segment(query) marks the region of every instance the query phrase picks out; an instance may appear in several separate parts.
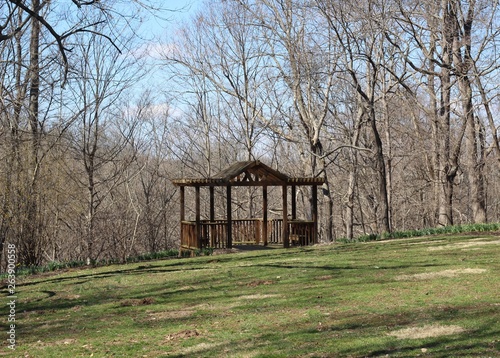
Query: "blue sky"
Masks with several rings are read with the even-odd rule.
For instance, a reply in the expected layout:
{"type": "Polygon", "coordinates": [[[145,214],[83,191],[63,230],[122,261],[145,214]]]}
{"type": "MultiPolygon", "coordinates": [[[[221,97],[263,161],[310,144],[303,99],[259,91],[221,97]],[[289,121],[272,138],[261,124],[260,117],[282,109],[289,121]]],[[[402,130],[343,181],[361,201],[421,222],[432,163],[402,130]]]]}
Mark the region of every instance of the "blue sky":
{"type": "Polygon", "coordinates": [[[163,5],[167,8],[176,11],[168,12],[164,15],[173,21],[173,23],[184,20],[188,18],[198,9],[203,2],[203,0],[170,0],[163,5]]]}
{"type": "Polygon", "coordinates": [[[152,88],[165,89],[165,82],[164,69],[158,66],[162,61],[158,62],[158,51],[161,51],[162,47],[167,45],[168,35],[172,33],[178,25],[178,23],[189,19],[196,11],[205,0],[168,0],[160,3],[162,7],[169,10],[158,14],[156,18],[152,16],[145,22],[142,25],[140,29],[140,37],[143,39],[136,50],[139,54],[145,50],[149,58],[146,65],[149,69],[145,77],[141,78],[134,86],[139,94],[146,88],[152,88]]]}
{"type": "Polygon", "coordinates": [[[152,2],[163,9],[163,11],[152,13],[143,9],[143,22],[139,30],[141,37],[146,40],[151,39],[160,40],[164,40],[166,35],[170,29],[175,28],[176,24],[189,18],[200,7],[204,0],[169,0],[165,1],[153,0],[152,2]]]}
{"type": "Polygon", "coordinates": [[[140,38],[138,46],[135,50],[141,55],[146,53],[146,61],[143,65],[146,73],[136,81],[131,89],[132,93],[139,98],[145,90],[151,90],[154,97],[154,110],[160,113],[167,109],[176,115],[181,115],[183,110],[178,103],[173,104],[169,103],[165,103],[165,99],[170,95],[171,87],[167,80],[169,76],[162,64],[160,52],[168,45],[169,37],[174,33],[181,22],[189,20],[205,0],[156,0],[156,3],[160,3],[163,8],[168,10],[158,14],[156,17],[151,15],[141,26],[140,31],[140,38]]]}

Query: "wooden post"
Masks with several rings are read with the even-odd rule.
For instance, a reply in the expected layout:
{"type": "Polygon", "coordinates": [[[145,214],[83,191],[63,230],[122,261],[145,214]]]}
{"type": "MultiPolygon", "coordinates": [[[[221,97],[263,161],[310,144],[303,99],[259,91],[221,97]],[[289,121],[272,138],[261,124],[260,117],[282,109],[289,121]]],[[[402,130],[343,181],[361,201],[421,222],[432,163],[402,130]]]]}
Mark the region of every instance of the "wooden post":
{"type": "Polygon", "coordinates": [[[313,244],[317,243],[318,231],[318,216],[317,189],[317,185],[312,185],[312,210],[313,230],[313,234],[312,232],[313,240],[313,244]]]}
{"type": "Polygon", "coordinates": [[[210,224],[210,228],[209,232],[210,238],[210,246],[212,247],[216,247],[216,240],[219,238],[216,238],[215,227],[214,223],[215,219],[215,202],[214,187],[210,185],[209,189],[210,201],[210,218],[209,216],[210,224]]]}
{"type": "Polygon", "coordinates": [[[268,245],[268,195],[267,186],[263,186],[263,193],[262,191],[263,199],[263,220],[262,227],[263,245],[266,246],[268,245]]]}
{"type": "Polygon", "coordinates": [[[185,219],[185,188],[184,186],[180,186],[180,243],[179,256],[182,256],[182,246],[185,242],[187,233],[185,233],[183,222],[185,219]]]}
{"type": "Polygon", "coordinates": [[[296,185],[292,185],[291,188],[291,206],[292,204],[291,211],[291,218],[292,220],[296,220],[296,185]]]}
{"type": "Polygon", "coordinates": [[[287,196],[287,186],[283,184],[282,188],[283,212],[283,222],[282,231],[283,247],[287,249],[290,245],[289,240],[288,219],[288,215],[287,196]]]}
{"type": "Polygon", "coordinates": [[[227,188],[226,202],[227,210],[227,248],[232,248],[232,207],[231,190],[231,186],[228,185],[226,188],[227,188]]]}
{"type": "Polygon", "coordinates": [[[185,188],[184,186],[180,186],[180,220],[181,222],[185,220],[185,188]]]}
{"type": "Polygon", "coordinates": [[[212,223],[215,219],[215,200],[214,187],[212,186],[209,187],[210,203],[210,220],[212,223]]]}
{"type": "Polygon", "coordinates": [[[195,188],[196,192],[195,203],[195,229],[196,245],[200,250],[202,247],[201,234],[200,209],[200,188],[201,187],[197,186],[195,188]]]}

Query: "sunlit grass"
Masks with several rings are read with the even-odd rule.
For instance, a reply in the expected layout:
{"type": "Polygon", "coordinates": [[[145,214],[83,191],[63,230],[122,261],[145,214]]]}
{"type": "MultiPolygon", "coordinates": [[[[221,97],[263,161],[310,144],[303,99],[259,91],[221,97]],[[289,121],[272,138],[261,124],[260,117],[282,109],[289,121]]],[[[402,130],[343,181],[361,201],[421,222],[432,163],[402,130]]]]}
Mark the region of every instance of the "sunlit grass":
{"type": "MultiPolygon", "coordinates": [[[[500,355],[500,274],[500,238],[498,234],[476,236],[457,234],[450,236],[380,242],[342,244],[285,250],[281,249],[186,259],[119,265],[22,278],[18,285],[17,322],[17,348],[12,356],[29,357],[184,357],[354,357],[377,356],[406,357],[419,355],[433,357],[463,356],[492,357],[500,355]],[[436,327],[439,336],[399,338],[393,332],[420,328],[436,327]],[[446,327],[461,327],[461,331],[446,335],[446,327]]],[[[2,353],[10,354],[6,347],[2,353]]]]}

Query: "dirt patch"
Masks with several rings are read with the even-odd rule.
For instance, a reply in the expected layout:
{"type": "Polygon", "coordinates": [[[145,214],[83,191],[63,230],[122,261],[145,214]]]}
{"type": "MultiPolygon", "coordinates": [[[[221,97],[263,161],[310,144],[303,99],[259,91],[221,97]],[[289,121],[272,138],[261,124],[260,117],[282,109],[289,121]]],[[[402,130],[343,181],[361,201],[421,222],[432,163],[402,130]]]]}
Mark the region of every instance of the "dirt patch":
{"type": "Polygon", "coordinates": [[[76,343],[77,342],[76,339],[66,339],[62,340],[56,341],[55,340],[54,345],[72,345],[76,343]]]}
{"type": "Polygon", "coordinates": [[[252,287],[256,287],[262,285],[270,285],[275,283],[274,281],[268,280],[256,280],[258,281],[253,281],[249,283],[246,284],[246,286],[252,287]]]}
{"type": "Polygon", "coordinates": [[[199,336],[201,334],[196,330],[185,330],[178,332],[171,334],[170,334],[165,337],[166,341],[181,340],[199,336]]]}
{"type": "Polygon", "coordinates": [[[133,306],[150,305],[155,303],[156,302],[154,298],[148,297],[140,299],[130,299],[124,300],[120,302],[120,306],[125,307],[129,306],[133,306]]]}
{"type": "Polygon", "coordinates": [[[37,346],[42,347],[49,347],[65,345],[74,345],[78,342],[76,341],[78,340],[74,339],[67,338],[67,339],[52,341],[54,342],[44,342],[40,340],[39,340],[36,342],[37,346]]]}
{"type": "Polygon", "coordinates": [[[477,239],[472,239],[467,242],[464,242],[454,243],[446,245],[429,247],[428,250],[431,251],[437,251],[449,249],[462,249],[475,248],[480,246],[493,245],[500,245],[500,240],[488,240],[484,238],[475,238],[477,239]]]}
{"type": "Polygon", "coordinates": [[[459,334],[465,332],[465,329],[459,326],[455,325],[446,326],[438,325],[427,325],[420,327],[411,327],[395,331],[389,332],[388,335],[393,336],[399,339],[419,339],[436,337],[448,335],[459,334]]]}
{"type": "Polygon", "coordinates": [[[331,275],[323,275],[325,276],[321,276],[317,277],[317,280],[323,281],[324,280],[329,280],[333,278],[333,276],[331,275]]]}
{"type": "Polygon", "coordinates": [[[400,281],[413,280],[426,280],[430,279],[448,277],[446,278],[455,277],[464,274],[479,274],[483,273],[487,271],[486,269],[472,268],[466,268],[464,269],[446,270],[442,271],[421,273],[410,275],[401,275],[396,277],[396,280],[400,281]]]}
{"type": "Polygon", "coordinates": [[[153,321],[156,320],[167,320],[183,318],[192,316],[195,312],[196,311],[188,310],[173,310],[175,311],[153,312],[149,313],[148,316],[147,320],[153,321]]]}
{"type": "Polygon", "coordinates": [[[227,302],[214,303],[210,304],[206,303],[204,303],[190,307],[196,310],[217,311],[217,315],[223,315],[221,316],[231,315],[232,313],[231,309],[237,307],[241,305],[241,301],[225,301],[227,302]],[[223,310],[223,312],[220,311],[223,310]]]}

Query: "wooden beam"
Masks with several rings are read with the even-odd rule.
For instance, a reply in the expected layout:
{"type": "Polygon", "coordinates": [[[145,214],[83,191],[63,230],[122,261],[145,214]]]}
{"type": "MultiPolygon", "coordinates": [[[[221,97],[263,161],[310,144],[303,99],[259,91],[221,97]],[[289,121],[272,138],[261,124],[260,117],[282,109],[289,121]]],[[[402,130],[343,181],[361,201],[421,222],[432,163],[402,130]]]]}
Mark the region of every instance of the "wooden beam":
{"type": "Polygon", "coordinates": [[[300,186],[320,185],[324,182],[322,178],[291,178],[287,181],[279,180],[268,179],[253,181],[224,181],[221,179],[194,179],[190,180],[188,179],[172,181],[174,185],[178,186],[201,187],[212,186],[216,187],[233,186],[275,186],[290,185],[292,184],[300,186]]]}
{"type": "Polygon", "coordinates": [[[226,198],[227,214],[227,248],[232,248],[232,205],[231,190],[231,186],[226,186],[227,192],[226,198]]]}
{"type": "Polygon", "coordinates": [[[290,245],[289,240],[288,217],[288,213],[287,192],[287,186],[283,184],[282,189],[282,194],[283,216],[282,237],[283,243],[283,247],[287,249],[290,245]]]}
{"type": "Polygon", "coordinates": [[[263,186],[262,190],[263,202],[263,223],[262,227],[263,245],[266,246],[268,245],[268,195],[267,186],[263,186]]]}
{"type": "Polygon", "coordinates": [[[248,187],[269,186],[279,186],[283,185],[284,182],[279,182],[267,180],[264,180],[260,181],[246,181],[230,182],[229,185],[231,186],[248,187]]]}

